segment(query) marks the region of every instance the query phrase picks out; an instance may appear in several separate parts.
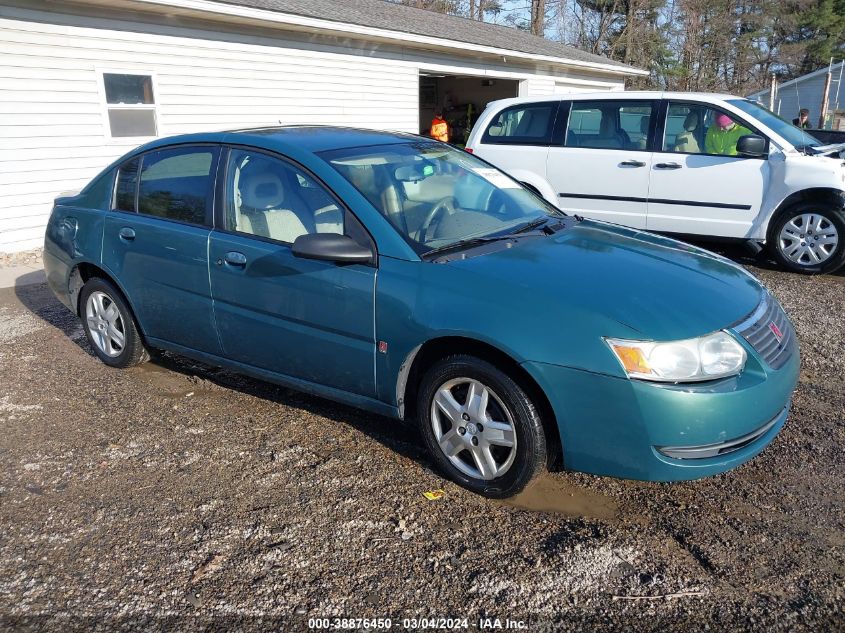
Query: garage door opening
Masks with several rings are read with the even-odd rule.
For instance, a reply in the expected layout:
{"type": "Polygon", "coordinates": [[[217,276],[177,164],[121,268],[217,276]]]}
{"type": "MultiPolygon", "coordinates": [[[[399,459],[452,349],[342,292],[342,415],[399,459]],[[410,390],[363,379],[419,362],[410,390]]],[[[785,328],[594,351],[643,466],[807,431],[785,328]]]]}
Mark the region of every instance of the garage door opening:
{"type": "Polygon", "coordinates": [[[474,76],[451,75],[421,72],[419,82],[420,106],[420,134],[428,136],[432,120],[437,110],[441,110],[450,130],[450,142],[460,146],[465,144],[473,125],[489,102],[518,96],[518,81],[474,76]]]}

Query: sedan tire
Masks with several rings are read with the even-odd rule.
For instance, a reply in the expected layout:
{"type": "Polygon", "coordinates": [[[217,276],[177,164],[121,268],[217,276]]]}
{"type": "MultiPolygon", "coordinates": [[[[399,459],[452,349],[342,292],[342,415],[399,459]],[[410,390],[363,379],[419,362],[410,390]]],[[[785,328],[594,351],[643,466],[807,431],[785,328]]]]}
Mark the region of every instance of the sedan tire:
{"type": "Polygon", "coordinates": [[[490,498],[506,498],[517,494],[547,466],[547,445],[542,423],[536,406],[522,387],[508,375],[486,361],[467,355],[454,355],[441,360],[428,370],[420,387],[418,405],[418,420],[425,443],[440,468],[451,480],[472,491],[490,498]]]}
{"type": "Polygon", "coordinates": [[[779,264],[788,270],[805,274],[821,274],[834,272],[845,264],[845,213],[828,203],[814,202],[802,202],[789,207],[778,214],[771,224],[768,241],[772,255],[779,264]]]}
{"type": "Polygon", "coordinates": [[[120,291],[105,279],[94,277],[86,282],[80,294],[80,315],[85,333],[89,343],[101,361],[112,367],[123,368],[139,364],[150,358],[144,346],[133,316],[120,291]]]}

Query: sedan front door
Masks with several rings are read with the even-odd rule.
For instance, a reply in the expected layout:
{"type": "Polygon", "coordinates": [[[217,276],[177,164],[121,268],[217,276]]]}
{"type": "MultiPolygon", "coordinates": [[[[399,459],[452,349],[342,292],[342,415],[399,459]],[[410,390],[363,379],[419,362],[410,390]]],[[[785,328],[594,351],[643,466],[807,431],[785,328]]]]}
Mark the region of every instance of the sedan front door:
{"type": "Polygon", "coordinates": [[[352,230],[357,221],[319,181],[302,168],[279,157],[256,150],[232,148],[229,153],[227,173],[217,225],[209,240],[210,276],[217,323],[225,355],[233,360],[265,371],[367,397],[375,396],[375,365],[374,302],[376,267],[363,264],[338,264],[294,257],[290,245],[300,235],[318,232],[356,234],[361,241],[365,232],[352,230]]]}

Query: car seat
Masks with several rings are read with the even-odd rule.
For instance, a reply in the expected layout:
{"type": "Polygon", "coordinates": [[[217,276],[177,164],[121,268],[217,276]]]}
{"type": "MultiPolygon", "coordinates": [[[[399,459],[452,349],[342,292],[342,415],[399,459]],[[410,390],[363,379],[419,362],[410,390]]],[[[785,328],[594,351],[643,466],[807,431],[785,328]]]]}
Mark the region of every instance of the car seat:
{"type": "Polygon", "coordinates": [[[691,109],[685,119],[683,125],[684,131],[678,134],[675,140],[673,151],[685,153],[700,153],[700,146],[696,133],[698,130],[700,119],[699,111],[696,109],[691,109]]]}
{"type": "Polygon", "coordinates": [[[352,166],[345,173],[351,182],[370,202],[376,208],[398,229],[406,235],[408,234],[407,223],[404,211],[403,199],[396,185],[387,173],[389,166],[380,165],[352,166]]]}
{"type": "Polygon", "coordinates": [[[640,120],[640,131],[643,137],[636,143],[637,149],[644,150],[647,148],[648,143],[648,139],[650,128],[650,116],[643,116],[640,120]]]}
{"type": "Polygon", "coordinates": [[[240,200],[237,226],[238,230],[284,242],[291,243],[299,236],[315,232],[313,216],[308,210],[303,200],[295,193],[290,183],[285,183],[287,176],[268,160],[252,158],[246,166],[241,169],[239,176],[238,189],[240,200]]]}
{"type": "Polygon", "coordinates": [[[599,135],[595,138],[588,141],[591,147],[614,149],[625,149],[631,147],[631,143],[630,138],[626,132],[618,127],[614,111],[608,111],[606,110],[602,112],[599,135]]]}
{"type": "Polygon", "coordinates": [[[549,117],[547,110],[544,115],[529,109],[524,112],[515,130],[514,135],[518,137],[541,138],[545,136],[548,126],[549,117]]]}

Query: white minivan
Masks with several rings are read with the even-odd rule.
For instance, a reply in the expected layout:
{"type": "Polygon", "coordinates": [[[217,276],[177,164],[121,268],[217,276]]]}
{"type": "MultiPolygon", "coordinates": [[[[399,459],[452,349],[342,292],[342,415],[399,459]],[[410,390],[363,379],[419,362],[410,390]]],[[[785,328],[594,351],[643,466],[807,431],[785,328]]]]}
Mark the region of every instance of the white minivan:
{"type": "Polygon", "coordinates": [[[567,212],[657,232],[741,239],[756,247],[766,245],[777,261],[788,269],[805,273],[827,273],[845,265],[845,165],[838,154],[845,145],[826,145],[751,100],[728,95],[658,92],[606,92],[508,99],[490,103],[473,128],[466,149],[496,165],[567,212]]]}

